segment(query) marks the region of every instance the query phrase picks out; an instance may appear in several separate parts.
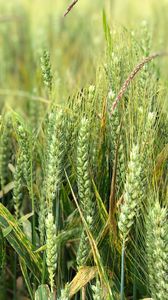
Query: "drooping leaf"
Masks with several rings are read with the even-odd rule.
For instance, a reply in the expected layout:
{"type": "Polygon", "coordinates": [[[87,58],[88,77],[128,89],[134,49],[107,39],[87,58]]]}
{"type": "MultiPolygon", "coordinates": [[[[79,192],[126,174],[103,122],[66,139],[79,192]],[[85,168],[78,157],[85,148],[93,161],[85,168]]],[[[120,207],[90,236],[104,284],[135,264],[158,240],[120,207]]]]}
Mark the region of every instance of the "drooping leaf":
{"type": "MultiPolygon", "coordinates": [[[[25,215],[19,219],[19,223],[23,223],[24,225],[24,222],[30,218],[33,214],[34,213],[30,213],[25,215]]],[[[12,231],[12,227],[10,226],[2,230],[3,234],[4,238],[5,237],[12,231]]]]}
{"type": "Polygon", "coordinates": [[[42,260],[39,254],[34,252],[35,249],[31,242],[29,241],[24,233],[21,229],[18,223],[14,217],[11,214],[6,207],[3,206],[3,204],[0,204],[0,225],[2,229],[5,229],[9,227],[12,229],[8,234],[6,238],[10,244],[14,249],[17,252],[18,256],[22,258],[29,269],[34,275],[37,278],[38,282],[40,277],[41,279],[42,265],[42,260]]]}
{"type": "Polygon", "coordinates": [[[82,267],[78,272],[70,284],[70,297],[71,297],[75,294],[91,280],[95,277],[98,271],[97,272],[97,267],[91,267],[85,266],[87,267],[82,267]]]}

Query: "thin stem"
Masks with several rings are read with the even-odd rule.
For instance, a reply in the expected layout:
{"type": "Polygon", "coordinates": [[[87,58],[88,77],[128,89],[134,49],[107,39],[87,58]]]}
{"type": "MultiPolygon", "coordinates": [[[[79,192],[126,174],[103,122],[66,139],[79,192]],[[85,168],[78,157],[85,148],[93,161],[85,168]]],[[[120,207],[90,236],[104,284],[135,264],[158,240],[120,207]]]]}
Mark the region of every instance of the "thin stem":
{"type": "Polygon", "coordinates": [[[43,258],[42,272],[42,284],[44,284],[46,279],[46,255],[44,251],[43,258]]]}
{"type": "Polygon", "coordinates": [[[33,167],[32,154],[31,157],[31,188],[30,186],[31,190],[31,195],[32,211],[33,214],[32,219],[32,241],[33,245],[37,246],[36,245],[36,239],[35,224],[35,203],[34,198],[33,183],[33,167]]]}
{"type": "Polygon", "coordinates": [[[17,255],[15,251],[14,256],[14,277],[13,281],[14,279],[13,284],[13,300],[17,300],[17,294],[16,296],[17,288],[16,284],[17,276],[17,272],[16,268],[17,264],[17,255]]]}
{"type": "MultiPolygon", "coordinates": [[[[133,300],[136,300],[137,298],[137,291],[136,276],[137,270],[134,264],[134,271],[133,286],[133,300]]],[[[137,223],[136,225],[135,232],[135,241],[137,245],[138,239],[137,225],[137,223]]],[[[135,250],[135,260],[137,263],[137,253],[135,250]]]]}
{"type": "Polygon", "coordinates": [[[122,249],[121,264],[121,280],[120,295],[120,299],[123,300],[124,300],[124,267],[125,251],[125,240],[123,240],[122,249]]]}

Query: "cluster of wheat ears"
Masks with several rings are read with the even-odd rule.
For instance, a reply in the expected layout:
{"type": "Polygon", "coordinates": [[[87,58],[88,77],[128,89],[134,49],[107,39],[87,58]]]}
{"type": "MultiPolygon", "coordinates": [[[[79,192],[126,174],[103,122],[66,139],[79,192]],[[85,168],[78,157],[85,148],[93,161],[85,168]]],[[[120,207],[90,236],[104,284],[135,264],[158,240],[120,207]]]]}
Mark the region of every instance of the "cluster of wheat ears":
{"type": "Polygon", "coordinates": [[[1,108],[0,127],[0,265],[1,270],[0,279],[1,299],[20,299],[20,293],[32,300],[57,299],[61,300],[76,299],[92,299],[96,300],[111,299],[141,299],[166,300],[168,296],[168,175],[168,117],[163,104],[168,95],[159,67],[159,62],[166,53],[158,53],[150,55],[150,35],[146,29],[141,47],[135,41],[133,35],[128,36],[133,45],[128,48],[123,44],[114,46],[110,29],[104,16],[104,28],[107,45],[105,62],[98,67],[95,83],[71,94],[61,106],[55,99],[54,88],[54,78],[49,52],[44,50],[41,59],[41,73],[46,97],[26,96],[29,100],[28,112],[21,113],[6,105],[1,108]],[[18,278],[23,279],[22,290],[18,287],[18,278]]]}

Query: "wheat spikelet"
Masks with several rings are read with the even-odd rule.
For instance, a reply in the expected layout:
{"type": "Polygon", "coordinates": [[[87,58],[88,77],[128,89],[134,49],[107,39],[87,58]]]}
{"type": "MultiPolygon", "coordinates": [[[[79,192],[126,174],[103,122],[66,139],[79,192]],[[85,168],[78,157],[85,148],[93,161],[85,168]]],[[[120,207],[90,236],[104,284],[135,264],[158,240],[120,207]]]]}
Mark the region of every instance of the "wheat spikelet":
{"type": "MultiPolygon", "coordinates": [[[[90,230],[93,226],[94,204],[92,200],[91,181],[89,171],[89,134],[88,121],[84,116],[81,121],[78,139],[77,160],[77,181],[79,198],[82,211],[83,214],[88,224],[90,230]]],[[[77,255],[77,262],[79,266],[84,265],[88,250],[88,243],[87,236],[85,231],[83,231],[80,241],[80,243],[77,255]]]]}
{"type": "Polygon", "coordinates": [[[131,228],[134,222],[135,217],[138,216],[138,215],[143,194],[143,190],[141,184],[142,169],[141,164],[140,158],[139,149],[138,145],[133,145],[132,150],[130,156],[130,160],[128,165],[128,169],[126,177],[126,182],[124,188],[124,202],[121,206],[121,211],[119,217],[118,225],[120,233],[121,236],[123,240],[126,240],[130,231],[131,228]]]}
{"type": "Polygon", "coordinates": [[[166,52],[163,52],[159,53],[155,53],[150,56],[147,57],[142,60],[134,69],[130,74],[126,80],[125,81],[118,94],[113,103],[111,111],[111,115],[113,114],[116,107],[118,103],[121,99],[126,91],[131,82],[141,69],[149,62],[158,57],[164,56],[168,55],[168,53],[166,52]]]}
{"type": "Polygon", "coordinates": [[[150,207],[148,214],[146,225],[147,233],[146,239],[147,241],[147,257],[149,277],[149,282],[152,298],[156,300],[166,300],[168,293],[168,227],[167,218],[168,214],[167,212],[167,208],[161,208],[157,198],[154,205],[150,207]]]}
{"type": "Polygon", "coordinates": [[[104,299],[103,294],[103,292],[100,281],[97,279],[96,281],[96,285],[92,285],[93,296],[93,300],[102,300],[104,299]]]}
{"type": "Polygon", "coordinates": [[[7,114],[3,117],[1,117],[1,122],[0,141],[0,181],[2,189],[3,191],[4,186],[5,186],[8,174],[8,164],[10,159],[11,151],[11,119],[9,114],[7,114]]]}
{"type": "Polygon", "coordinates": [[[61,294],[58,300],[69,300],[70,299],[69,294],[69,288],[70,290],[69,284],[66,284],[65,288],[61,290],[61,294]]]}
{"type": "Polygon", "coordinates": [[[56,235],[56,227],[54,223],[54,219],[52,213],[48,213],[48,215],[46,221],[46,243],[47,247],[46,252],[46,261],[48,269],[50,282],[51,290],[53,293],[54,283],[54,277],[56,269],[57,261],[57,254],[56,235]]]}
{"type": "Polygon", "coordinates": [[[51,69],[50,56],[48,51],[46,50],[44,50],[43,55],[41,58],[41,66],[43,78],[44,85],[49,89],[50,92],[52,89],[52,80],[53,78],[51,69]]]}
{"type": "Polygon", "coordinates": [[[31,166],[31,162],[30,143],[30,139],[27,131],[23,125],[18,123],[16,129],[18,137],[18,141],[20,152],[21,157],[22,155],[22,161],[23,175],[29,191],[31,191],[32,172],[31,166]]]}
{"type": "Polygon", "coordinates": [[[52,212],[53,204],[59,191],[62,177],[64,150],[64,118],[62,110],[60,111],[56,110],[53,106],[48,115],[46,124],[46,144],[44,156],[45,160],[45,163],[43,167],[44,171],[44,175],[43,186],[40,199],[39,223],[40,241],[41,244],[44,244],[45,236],[45,220],[47,212],[52,212]]]}
{"type": "Polygon", "coordinates": [[[45,173],[45,191],[49,210],[52,211],[53,202],[55,199],[60,187],[60,185],[62,178],[62,167],[63,161],[62,163],[64,152],[64,145],[63,147],[64,139],[64,123],[63,112],[61,111],[54,114],[53,112],[53,115],[55,122],[51,119],[51,124],[53,121],[53,124],[49,130],[48,136],[47,157],[46,159],[47,163],[45,173]]]}
{"type": "Polygon", "coordinates": [[[91,224],[93,220],[92,220],[94,212],[93,205],[91,187],[91,181],[89,171],[89,135],[88,120],[84,117],[81,122],[81,123],[78,140],[77,161],[77,178],[78,192],[81,205],[84,216],[85,216],[88,223],[91,224]]]}
{"type": "Polygon", "coordinates": [[[80,239],[79,247],[78,248],[76,260],[77,264],[79,267],[85,265],[87,256],[88,254],[88,238],[86,233],[84,229],[83,231],[80,239]]]}
{"type": "Polygon", "coordinates": [[[117,159],[116,180],[116,187],[118,198],[121,196],[120,190],[122,193],[123,189],[123,182],[125,182],[126,159],[125,156],[125,146],[123,142],[124,140],[125,142],[125,137],[124,133],[122,129],[121,115],[119,106],[117,107],[112,115],[109,114],[109,108],[114,100],[115,94],[114,94],[111,89],[107,96],[108,102],[108,118],[109,132],[110,142],[109,140],[110,148],[110,160],[113,167],[116,154],[117,152],[117,159]]]}
{"type": "Polygon", "coordinates": [[[22,191],[23,185],[23,174],[22,170],[23,158],[21,154],[19,153],[16,164],[14,174],[14,181],[13,198],[14,206],[16,219],[19,219],[20,213],[21,199],[22,201],[23,195],[22,191]]]}

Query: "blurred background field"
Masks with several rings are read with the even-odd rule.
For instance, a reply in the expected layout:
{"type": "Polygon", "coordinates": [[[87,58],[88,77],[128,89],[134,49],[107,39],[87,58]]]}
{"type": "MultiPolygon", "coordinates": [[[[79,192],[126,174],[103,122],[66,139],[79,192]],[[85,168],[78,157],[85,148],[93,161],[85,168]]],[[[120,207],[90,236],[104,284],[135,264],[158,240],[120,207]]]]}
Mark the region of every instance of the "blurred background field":
{"type": "Polygon", "coordinates": [[[40,94],[40,60],[41,52],[45,49],[49,50],[51,56],[56,92],[61,98],[74,89],[90,84],[95,80],[95,71],[102,62],[105,48],[105,42],[102,23],[102,10],[105,9],[108,16],[109,23],[116,29],[123,29],[127,28],[139,30],[143,21],[146,20],[152,29],[153,39],[153,50],[161,50],[167,48],[166,28],[168,1],[145,0],[141,1],[124,0],[98,0],[94,1],[86,0],[80,0],[69,15],[65,18],[62,17],[64,13],[71,1],[64,0],[10,0],[5,2],[1,0],[0,3],[0,88],[1,102],[10,98],[18,91],[27,91],[40,94]]]}

